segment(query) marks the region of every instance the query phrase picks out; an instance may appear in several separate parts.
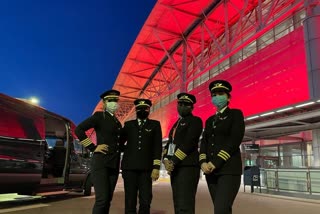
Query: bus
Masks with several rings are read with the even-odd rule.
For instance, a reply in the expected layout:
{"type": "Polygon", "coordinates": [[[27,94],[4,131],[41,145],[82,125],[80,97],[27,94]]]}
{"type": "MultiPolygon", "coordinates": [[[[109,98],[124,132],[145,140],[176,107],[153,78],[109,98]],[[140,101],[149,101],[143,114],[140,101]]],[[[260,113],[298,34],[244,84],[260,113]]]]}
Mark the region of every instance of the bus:
{"type": "Polygon", "coordinates": [[[82,192],[86,195],[91,195],[92,183],[90,175],[90,153],[81,144],[74,134],[75,125],[71,120],[33,104],[0,93],[0,193],[16,193],[26,195],[37,195],[64,194],[73,191],[82,192]]]}

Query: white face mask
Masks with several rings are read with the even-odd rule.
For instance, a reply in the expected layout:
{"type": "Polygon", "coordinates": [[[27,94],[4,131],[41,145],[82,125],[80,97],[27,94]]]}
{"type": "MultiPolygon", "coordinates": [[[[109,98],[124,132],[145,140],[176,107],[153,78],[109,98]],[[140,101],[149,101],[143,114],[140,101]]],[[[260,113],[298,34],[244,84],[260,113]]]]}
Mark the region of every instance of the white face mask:
{"type": "Polygon", "coordinates": [[[119,105],[117,102],[106,102],[106,110],[110,112],[111,113],[113,113],[118,109],[119,105]]]}

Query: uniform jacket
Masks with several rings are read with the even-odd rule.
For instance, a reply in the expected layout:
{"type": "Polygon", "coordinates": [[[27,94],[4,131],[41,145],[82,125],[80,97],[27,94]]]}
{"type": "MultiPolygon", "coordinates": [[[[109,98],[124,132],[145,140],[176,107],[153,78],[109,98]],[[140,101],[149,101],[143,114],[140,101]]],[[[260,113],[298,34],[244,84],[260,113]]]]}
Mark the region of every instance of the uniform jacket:
{"type": "Polygon", "coordinates": [[[205,128],[201,142],[199,160],[200,158],[200,164],[211,161],[216,168],[212,173],[219,174],[233,174],[237,175],[242,174],[242,164],[240,151],[239,147],[242,141],[244,134],[245,129],[244,118],[241,110],[235,109],[226,108],[224,112],[218,116],[214,115],[208,118],[205,125],[205,128]]]}
{"type": "Polygon", "coordinates": [[[122,137],[121,141],[126,142],[124,150],[123,158],[121,164],[121,168],[124,170],[143,170],[160,169],[161,158],[162,148],[162,133],[161,129],[160,122],[155,120],[146,119],[143,126],[139,127],[138,120],[133,120],[125,122],[124,128],[122,130],[122,137]]]}
{"type": "Polygon", "coordinates": [[[165,147],[164,153],[164,157],[172,160],[176,166],[199,166],[199,154],[198,150],[199,140],[203,127],[201,118],[194,116],[191,114],[180,119],[174,124],[169,133],[169,138],[168,142],[165,147]],[[168,156],[168,150],[171,143],[176,144],[175,149],[174,156],[168,156]]]}
{"type": "MultiPolygon", "coordinates": [[[[120,140],[121,128],[122,128],[121,124],[116,117],[112,116],[109,112],[95,112],[93,115],[85,120],[76,127],[75,132],[81,142],[85,142],[89,140],[85,132],[93,127],[96,133],[97,145],[104,144],[108,144],[108,150],[105,156],[106,160],[106,166],[113,168],[118,168],[120,159],[120,140]]],[[[92,143],[88,145],[84,145],[93,152],[95,149],[95,147],[92,143]]]]}

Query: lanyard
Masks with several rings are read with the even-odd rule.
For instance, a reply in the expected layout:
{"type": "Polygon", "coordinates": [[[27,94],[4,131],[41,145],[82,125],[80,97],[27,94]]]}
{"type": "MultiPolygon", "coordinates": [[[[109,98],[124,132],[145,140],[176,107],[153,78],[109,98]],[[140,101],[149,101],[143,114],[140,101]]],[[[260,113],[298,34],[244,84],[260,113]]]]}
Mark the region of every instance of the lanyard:
{"type": "Polygon", "coordinates": [[[177,123],[173,130],[172,137],[173,141],[171,142],[173,143],[175,137],[176,131],[180,123],[181,118],[180,118],[177,123]]]}

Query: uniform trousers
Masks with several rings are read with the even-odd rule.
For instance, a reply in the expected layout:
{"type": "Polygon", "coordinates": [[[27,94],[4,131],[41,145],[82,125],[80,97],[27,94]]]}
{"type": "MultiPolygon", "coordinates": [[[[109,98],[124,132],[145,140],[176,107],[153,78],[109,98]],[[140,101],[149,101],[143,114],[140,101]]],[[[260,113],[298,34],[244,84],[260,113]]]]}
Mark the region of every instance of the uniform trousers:
{"type": "Polygon", "coordinates": [[[92,180],[95,191],[95,203],[93,209],[93,214],[108,214],[109,212],[110,206],[115,188],[115,187],[117,183],[119,173],[119,169],[106,167],[106,158],[104,154],[100,154],[98,153],[93,155],[92,160],[92,167],[91,172],[92,180]]]}
{"type": "Polygon", "coordinates": [[[214,207],[214,214],[232,214],[232,206],[237,194],[238,194],[239,189],[241,181],[241,175],[222,175],[208,174],[210,175],[206,175],[206,179],[208,187],[214,207]]]}
{"type": "Polygon", "coordinates": [[[197,166],[182,166],[180,167],[175,167],[171,174],[171,184],[173,196],[174,208],[175,214],[195,214],[195,198],[197,190],[200,174],[200,168],[197,166]]]}
{"type": "Polygon", "coordinates": [[[139,214],[150,214],[150,209],[152,198],[152,185],[151,170],[123,170],[122,172],[122,176],[124,180],[125,200],[125,214],[136,214],[137,196],[139,196],[139,214]]]}

